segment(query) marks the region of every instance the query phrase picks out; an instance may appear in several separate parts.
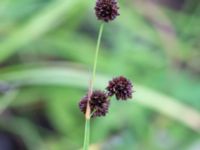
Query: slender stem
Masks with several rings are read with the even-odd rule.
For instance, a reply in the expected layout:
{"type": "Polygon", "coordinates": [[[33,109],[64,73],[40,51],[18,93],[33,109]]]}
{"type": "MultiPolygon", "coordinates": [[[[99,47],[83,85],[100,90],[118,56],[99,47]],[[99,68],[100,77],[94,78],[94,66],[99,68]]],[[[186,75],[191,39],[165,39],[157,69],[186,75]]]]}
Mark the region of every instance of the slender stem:
{"type": "Polygon", "coordinates": [[[86,112],[85,118],[86,116],[85,124],[85,128],[83,150],[88,150],[89,148],[90,132],[90,121],[91,113],[89,103],[90,98],[92,94],[93,88],[94,83],[96,74],[96,69],[98,58],[99,51],[101,40],[102,35],[104,26],[104,24],[102,23],[99,30],[97,43],[95,53],[93,68],[92,77],[90,84],[88,96],[88,102],[86,112]]]}
{"type": "Polygon", "coordinates": [[[94,60],[93,69],[92,78],[91,85],[91,89],[93,89],[93,85],[95,81],[96,72],[96,68],[98,59],[98,55],[101,41],[102,33],[103,33],[104,23],[102,23],[100,27],[99,34],[98,33],[98,38],[96,48],[94,60]]]}
{"type": "Polygon", "coordinates": [[[85,130],[84,141],[83,150],[88,150],[89,146],[90,132],[90,119],[86,119],[85,124],[85,130]]]}
{"type": "Polygon", "coordinates": [[[91,111],[90,117],[92,117],[92,115],[96,112],[96,108],[95,111],[94,109],[92,113],[91,111]]]}

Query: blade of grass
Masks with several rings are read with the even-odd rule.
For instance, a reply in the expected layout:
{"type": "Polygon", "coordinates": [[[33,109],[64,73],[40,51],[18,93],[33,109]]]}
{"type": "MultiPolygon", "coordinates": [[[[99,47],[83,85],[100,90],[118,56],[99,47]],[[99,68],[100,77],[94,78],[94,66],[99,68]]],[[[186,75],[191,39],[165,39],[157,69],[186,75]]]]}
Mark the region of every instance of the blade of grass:
{"type": "Polygon", "coordinates": [[[0,99],[0,116],[7,108],[15,99],[18,93],[18,90],[12,90],[7,92],[6,92],[4,96],[1,98],[0,99]]]}
{"type": "MultiPolygon", "coordinates": [[[[26,25],[14,33],[9,37],[4,42],[0,44],[0,54],[1,52],[0,58],[0,62],[4,61],[6,59],[18,50],[22,46],[36,39],[57,25],[58,25],[60,19],[59,18],[63,16],[67,13],[74,10],[74,8],[78,5],[80,5],[81,1],[79,0],[67,0],[69,1],[62,0],[58,0],[60,1],[55,1],[51,3],[42,11],[35,17],[29,21],[26,25]],[[57,22],[56,24],[54,23],[57,22]]],[[[84,0],[84,4],[82,1],[83,6],[84,5],[88,4],[84,0]]]]}
{"type": "MultiPolygon", "coordinates": [[[[87,81],[89,74],[86,72],[70,68],[66,69],[66,67],[47,67],[43,68],[41,67],[31,69],[26,69],[19,71],[12,71],[8,73],[1,73],[0,78],[1,80],[5,80],[9,82],[16,83],[20,85],[52,85],[69,86],[85,88],[88,86],[87,81]]],[[[149,89],[143,86],[135,85],[136,92],[134,97],[134,101],[154,110],[158,112],[166,115],[182,123],[191,129],[195,131],[200,134],[200,112],[199,112],[191,107],[185,105],[178,100],[173,98],[157,92],[149,89]]],[[[110,77],[97,75],[97,79],[95,87],[102,88],[106,86],[107,81],[109,81],[110,77]]]]}

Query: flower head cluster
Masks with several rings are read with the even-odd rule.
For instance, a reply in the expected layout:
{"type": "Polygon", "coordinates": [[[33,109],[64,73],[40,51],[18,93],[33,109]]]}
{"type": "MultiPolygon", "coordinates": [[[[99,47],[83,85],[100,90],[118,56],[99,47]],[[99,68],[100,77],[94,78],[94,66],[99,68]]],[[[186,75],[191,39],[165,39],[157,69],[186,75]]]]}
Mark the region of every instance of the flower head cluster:
{"type": "MultiPolygon", "coordinates": [[[[109,107],[110,103],[109,99],[110,97],[115,95],[116,99],[119,100],[126,100],[130,98],[132,98],[132,92],[133,92],[132,88],[132,84],[129,80],[122,76],[112,79],[106,88],[106,92],[97,90],[92,92],[89,96],[89,94],[85,96],[80,100],[79,105],[80,110],[85,114],[86,114],[86,118],[91,116],[92,117],[96,117],[105,116],[108,112],[109,107]],[[90,116],[87,114],[91,113],[90,116]]],[[[119,14],[118,9],[119,11],[117,0],[96,0],[95,13],[98,19],[107,22],[114,20],[119,14]]]]}
{"type": "Polygon", "coordinates": [[[128,98],[132,98],[132,87],[133,87],[131,82],[129,80],[122,76],[118,77],[117,77],[110,81],[109,80],[109,84],[106,89],[108,90],[108,95],[111,96],[115,95],[117,100],[127,100],[128,98]]]}
{"type": "Polygon", "coordinates": [[[106,92],[97,90],[92,93],[90,97],[87,96],[89,95],[84,96],[79,103],[79,108],[85,115],[87,107],[87,103],[89,102],[90,109],[92,114],[91,117],[96,117],[105,116],[108,112],[109,107],[110,105],[110,101],[109,99],[110,97],[115,95],[116,99],[119,100],[126,100],[130,98],[132,98],[132,94],[133,92],[132,87],[133,87],[131,82],[126,78],[122,76],[118,76],[120,77],[113,78],[113,80],[111,80],[106,88],[107,91],[106,92]]]}
{"type": "Polygon", "coordinates": [[[89,99],[88,95],[82,98],[82,99],[79,104],[79,106],[80,110],[84,113],[86,113],[87,105],[88,99],[89,101],[89,104],[92,114],[91,118],[92,117],[101,116],[105,116],[108,111],[109,106],[109,102],[108,97],[106,93],[102,91],[94,91],[91,96],[90,99],[89,99]]]}
{"type": "Polygon", "coordinates": [[[97,0],[96,2],[95,11],[96,15],[99,20],[104,20],[102,21],[108,22],[113,20],[119,15],[118,11],[119,7],[117,5],[117,1],[115,0],[97,0]]]}

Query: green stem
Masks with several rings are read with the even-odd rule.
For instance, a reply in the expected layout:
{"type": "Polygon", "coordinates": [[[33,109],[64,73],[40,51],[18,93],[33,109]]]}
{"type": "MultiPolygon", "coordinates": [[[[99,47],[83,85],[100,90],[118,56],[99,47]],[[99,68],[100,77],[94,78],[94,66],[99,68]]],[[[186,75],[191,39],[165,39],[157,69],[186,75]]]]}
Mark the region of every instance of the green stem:
{"type": "Polygon", "coordinates": [[[83,150],[88,150],[89,146],[90,132],[90,119],[86,119],[85,124],[85,132],[84,141],[83,150]]]}
{"type": "Polygon", "coordinates": [[[93,111],[90,115],[91,118],[94,113],[95,113],[96,109],[94,110],[93,111]]]}
{"type": "MultiPolygon", "coordinates": [[[[102,35],[104,26],[104,24],[102,23],[99,30],[97,43],[96,47],[94,60],[93,69],[92,77],[89,89],[89,96],[91,96],[93,89],[93,87],[95,79],[96,73],[96,69],[98,58],[99,51],[101,40],[102,35]]],[[[85,124],[85,130],[83,150],[88,150],[89,148],[90,132],[90,117],[92,116],[87,117],[89,118],[86,117],[85,124]]],[[[86,108],[89,109],[91,108],[86,108]]]]}
{"type": "Polygon", "coordinates": [[[93,89],[93,85],[95,80],[96,73],[96,69],[98,58],[99,51],[101,40],[102,35],[104,26],[103,22],[100,27],[99,34],[98,33],[98,38],[96,48],[94,60],[93,69],[92,77],[91,84],[91,89],[93,89]]]}

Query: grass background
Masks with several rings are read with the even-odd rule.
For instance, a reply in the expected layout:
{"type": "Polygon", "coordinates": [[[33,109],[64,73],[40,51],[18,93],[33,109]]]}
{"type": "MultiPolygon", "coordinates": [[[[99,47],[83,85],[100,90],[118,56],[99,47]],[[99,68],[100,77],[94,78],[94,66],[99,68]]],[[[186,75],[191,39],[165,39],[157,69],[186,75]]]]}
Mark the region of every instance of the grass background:
{"type": "MultiPolygon", "coordinates": [[[[120,15],[115,21],[105,25],[97,69],[97,75],[95,87],[103,90],[108,81],[115,76],[122,75],[126,76],[133,81],[135,90],[132,101],[124,102],[118,102],[113,98],[110,111],[107,117],[92,120],[91,140],[92,144],[91,149],[114,150],[196,150],[200,149],[200,140],[199,136],[200,130],[200,51],[199,39],[200,31],[200,5],[198,0],[180,2],[167,0],[158,1],[142,0],[130,0],[124,1],[120,0],[120,15]]],[[[0,150],[36,150],[69,150],[80,149],[83,141],[84,117],[78,109],[78,103],[81,97],[86,93],[91,72],[98,29],[101,23],[96,19],[93,8],[96,1],[68,0],[0,0],[0,7],[0,134],[0,150]]]]}

